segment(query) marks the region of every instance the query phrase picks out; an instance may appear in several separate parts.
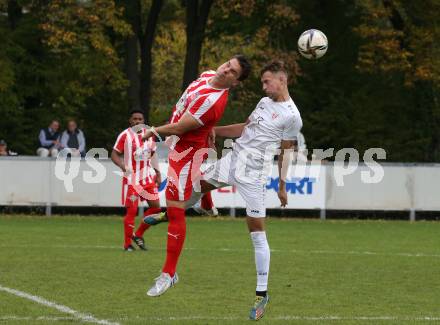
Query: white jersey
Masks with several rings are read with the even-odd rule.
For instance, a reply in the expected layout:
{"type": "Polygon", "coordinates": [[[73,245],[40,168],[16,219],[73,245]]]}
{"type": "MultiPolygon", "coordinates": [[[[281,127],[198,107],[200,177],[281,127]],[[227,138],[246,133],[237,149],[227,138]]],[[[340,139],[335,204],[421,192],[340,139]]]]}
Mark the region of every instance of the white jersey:
{"type": "Polygon", "coordinates": [[[246,169],[253,170],[254,175],[264,176],[269,171],[263,171],[263,168],[267,168],[268,164],[272,165],[273,157],[280,145],[282,140],[297,140],[297,137],[303,125],[299,110],[291,98],[284,102],[276,102],[267,97],[263,97],[249,117],[249,122],[245,127],[241,135],[235,142],[233,148],[233,163],[246,164],[246,169]]]}

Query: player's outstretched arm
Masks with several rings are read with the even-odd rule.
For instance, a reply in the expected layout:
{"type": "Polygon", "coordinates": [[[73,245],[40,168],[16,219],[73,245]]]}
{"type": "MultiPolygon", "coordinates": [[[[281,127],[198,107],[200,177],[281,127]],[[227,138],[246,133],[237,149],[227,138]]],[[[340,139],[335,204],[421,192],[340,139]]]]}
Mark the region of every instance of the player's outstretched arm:
{"type": "Polygon", "coordinates": [[[244,128],[249,122],[249,119],[247,122],[243,123],[234,124],[225,126],[221,126],[217,127],[214,128],[216,136],[225,137],[240,137],[242,133],[244,128]]]}
{"type": "Polygon", "coordinates": [[[286,180],[288,171],[292,161],[293,156],[293,152],[296,147],[296,140],[281,140],[281,151],[278,160],[279,183],[279,187],[278,196],[280,200],[282,208],[286,206],[288,202],[286,188],[286,180]]]}
{"type": "Polygon", "coordinates": [[[154,131],[150,129],[143,137],[144,140],[147,139],[153,135],[158,134],[162,137],[170,136],[175,135],[179,136],[185,133],[196,129],[201,127],[201,125],[191,114],[185,113],[180,120],[176,123],[167,124],[162,126],[153,128],[154,131]]]}

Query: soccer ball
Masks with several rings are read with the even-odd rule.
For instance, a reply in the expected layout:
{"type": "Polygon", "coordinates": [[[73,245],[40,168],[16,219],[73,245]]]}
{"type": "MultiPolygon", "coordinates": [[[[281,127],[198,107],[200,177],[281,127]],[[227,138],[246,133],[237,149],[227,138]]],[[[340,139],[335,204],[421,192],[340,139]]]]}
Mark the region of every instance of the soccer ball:
{"type": "Polygon", "coordinates": [[[328,42],[327,38],[325,34],[319,30],[315,29],[311,29],[302,33],[298,40],[298,50],[302,56],[308,59],[318,59],[323,56],[326,52],[328,47],[328,42]]]}

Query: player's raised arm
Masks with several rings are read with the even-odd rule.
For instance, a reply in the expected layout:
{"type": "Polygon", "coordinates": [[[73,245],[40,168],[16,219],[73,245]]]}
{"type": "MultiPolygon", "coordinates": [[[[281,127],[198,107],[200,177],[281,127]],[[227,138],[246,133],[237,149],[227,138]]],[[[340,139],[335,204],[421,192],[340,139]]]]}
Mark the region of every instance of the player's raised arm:
{"type": "Polygon", "coordinates": [[[291,165],[293,153],[296,147],[296,140],[281,140],[281,150],[278,161],[279,183],[279,187],[278,196],[280,200],[282,208],[286,206],[288,202],[286,188],[286,180],[289,167],[291,165]]]}

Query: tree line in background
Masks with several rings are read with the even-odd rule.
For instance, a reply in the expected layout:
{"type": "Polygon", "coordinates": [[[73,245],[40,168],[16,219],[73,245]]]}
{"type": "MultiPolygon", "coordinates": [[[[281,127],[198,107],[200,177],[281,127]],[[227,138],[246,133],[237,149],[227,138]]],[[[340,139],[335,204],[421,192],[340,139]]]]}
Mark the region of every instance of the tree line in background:
{"type": "Polygon", "coordinates": [[[118,133],[127,126],[128,112],[135,107],[145,110],[149,124],[156,125],[166,122],[182,90],[205,69],[214,69],[233,54],[242,53],[249,57],[254,67],[251,77],[240,87],[231,91],[230,101],[221,124],[243,122],[263,95],[259,79],[259,70],[266,61],[275,58],[283,59],[290,66],[290,91],[302,114],[304,124],[303,131],[309,148],[356,148],[361,152],[372,147],[385,148],[388,161],[440,162],[440,106],[439,101],[440,71],[440,48],[436,42],[440,35],[440,2],[435,0],[416,1],[406,0],[273,0],[51,0],[0,0],[0,138],[5,139],[13,150],[23,154],[35,154],[39,129],[48,125],[51,119],[76,119],[86,135],[89,147],[111,148],[118,133]],[[301,32],[310,28],[322,29],[329,39],[329,52],[319,61],[309,61],[300,57],[296,50],[296,41],[301,32]]]}

